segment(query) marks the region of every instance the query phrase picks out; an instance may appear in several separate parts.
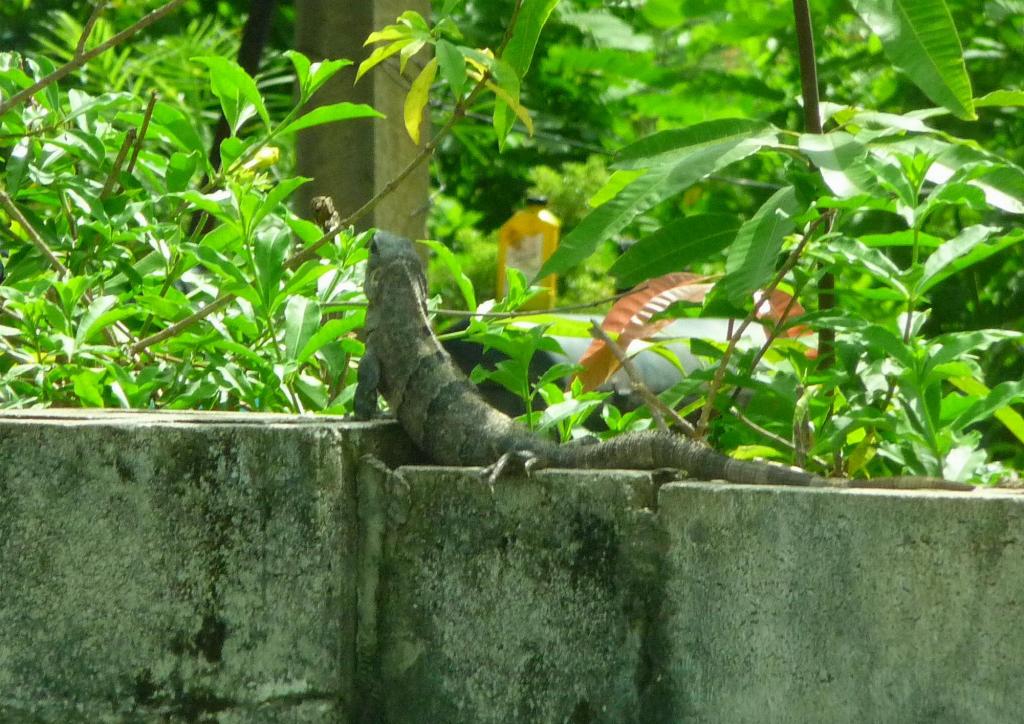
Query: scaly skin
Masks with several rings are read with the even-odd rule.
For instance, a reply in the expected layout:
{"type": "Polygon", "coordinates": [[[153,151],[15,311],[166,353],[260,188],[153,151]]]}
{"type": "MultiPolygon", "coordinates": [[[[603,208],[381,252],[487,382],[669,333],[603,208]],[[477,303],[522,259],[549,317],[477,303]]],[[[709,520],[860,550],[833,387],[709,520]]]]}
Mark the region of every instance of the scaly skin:
{"type": "Polygon", "coordinates": [[[824,478],[802,470],[764,463],[734,460],[701,444],[664,432],[651,431],[626,434],[602,443],[558,445],[538,437],[486,403],[466,376],[455,366],[432,331],[426,307],[426,285],[418,255],[409,240],[379,231],[371,246],[365,285],[369,302],[365,328],[366,352],[360,367],[355,402],[356,415],[365,420],[376,412],[378,392],[382,393],[410,438],[437,464],[491,467],[493,480],[513,457],[531,467],[607,469],[679,469],[696,479],[719,479],[740,484],[917,489],[926,488],[968,490],[972,487],[935,478],[904,477],[857,480],[824,478]]]}

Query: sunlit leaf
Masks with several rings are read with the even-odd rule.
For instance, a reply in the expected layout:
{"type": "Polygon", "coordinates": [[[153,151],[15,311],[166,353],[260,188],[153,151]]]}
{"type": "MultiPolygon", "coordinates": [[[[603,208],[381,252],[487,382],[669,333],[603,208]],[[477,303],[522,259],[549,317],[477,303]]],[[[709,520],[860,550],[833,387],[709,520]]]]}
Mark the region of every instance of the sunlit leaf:
{"type": "Polygon", "coordinates": [[[429,60],[411,85],[404,104],[404,117],[405,127],[413,143],[418,145],[420,141],[420,130],[423,118],[423,112],[429,99],[429,92],[437,72],[439,62],[437,56],[429,60]]]}
{"type": "Polygon", "coordinates": [[[971,85],[966,69],[961,43],[945,0],[851,0],[851,5],[881,41],[887,56],[900,69],[933,101],[946,108],[959,117],[966,119],[975,119],[971,85]]]}

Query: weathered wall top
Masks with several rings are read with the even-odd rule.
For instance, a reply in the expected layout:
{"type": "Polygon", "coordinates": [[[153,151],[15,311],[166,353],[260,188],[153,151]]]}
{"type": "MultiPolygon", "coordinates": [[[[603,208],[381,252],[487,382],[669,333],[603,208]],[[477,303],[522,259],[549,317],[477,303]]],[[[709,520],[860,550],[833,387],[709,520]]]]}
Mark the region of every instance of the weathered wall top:
{"type": "Polygon", "coordinates": [[[361,457],[368,452],[394,466],[415,461],[406,439],[392,423],[357,424],[332,418],[214,413],[115,413],[74,410],[0,413],[0,721],[21,721],[423,722],[805,722],[1017,722],[1024,707],[1024,506],[1017,494],[816,490],[695,483],[656,484],[648,473],[551,471],[488,488],[473,469],[402,467],[395,472],[361,457]]]}

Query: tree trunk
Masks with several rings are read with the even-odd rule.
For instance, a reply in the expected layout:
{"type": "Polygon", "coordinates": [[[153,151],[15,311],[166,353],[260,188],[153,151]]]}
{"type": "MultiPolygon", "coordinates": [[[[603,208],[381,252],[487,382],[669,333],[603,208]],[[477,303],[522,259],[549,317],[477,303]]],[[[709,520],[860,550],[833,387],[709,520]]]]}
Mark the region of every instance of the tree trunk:
{"type": "MultiPolygon", "coordinates": [[[[369,33],[393,22],[403,10],[414,9],[429,18],[429,0],[296,0],[296,47],[313,60],[347,58],[356,63],[338,74],[317,93],[309,107],[345,101],[367,103],[386,115],[387,119],[349,121],[301,130],[297,139],[298,173],[314,180],[300,189],[298,197],[304,214],[312,196],[325,195],[332,197],[342,218],[361,206],[404,168],[418,150],[406,134],[403,117],[404,99],[410,84],[425,61],[423,53],[410,60],[404,76],[399,73],[397,55],[373,69],[353,87],[356,67],[374,48],[362,46],[369,33]]],[[[359,228],[377,226],[411,238],[424,238],[429,189],[429,168],[426,162],[406,178],[374,211],[359,222],[359,228]]]]}

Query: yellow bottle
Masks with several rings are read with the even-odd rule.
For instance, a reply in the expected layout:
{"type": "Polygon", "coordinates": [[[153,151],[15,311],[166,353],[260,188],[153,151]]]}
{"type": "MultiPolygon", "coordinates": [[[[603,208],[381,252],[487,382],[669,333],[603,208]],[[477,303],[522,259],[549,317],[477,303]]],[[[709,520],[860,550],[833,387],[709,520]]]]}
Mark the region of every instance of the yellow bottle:
{"type": "MultiPolygon", "coordinates": [[[[546,208],[546,199],[538,197],[527,198],[526,208],[516,212],[500,229],[498,257],[496,295],[500,299],[506,295],[506,268],[518,268],[529,280],[538,272],[543,264],[554,252],[558,245],[560,230],[560,220],[546,208]]],[[[544,287],[544,291],[531,298],[522,308],[527,310],[548,309],[554,307],[556,299],[557,275],[550,275],[538,281],[537,285],[544,287]]]]}

